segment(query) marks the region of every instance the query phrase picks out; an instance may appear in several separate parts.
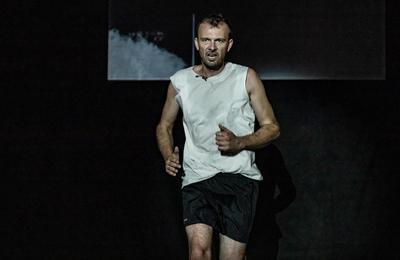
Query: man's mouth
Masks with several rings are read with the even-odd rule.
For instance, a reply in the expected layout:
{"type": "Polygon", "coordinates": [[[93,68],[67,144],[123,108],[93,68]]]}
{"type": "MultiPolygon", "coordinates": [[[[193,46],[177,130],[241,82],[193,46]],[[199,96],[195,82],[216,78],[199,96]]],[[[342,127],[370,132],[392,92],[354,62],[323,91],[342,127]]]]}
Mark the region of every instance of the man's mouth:
{"type": "Polygon", "coordinates": [[[208,53],[207,56],[208,59],[211,60],[215,60],[218,56],[218,54],[216,53],[208,53]]]}

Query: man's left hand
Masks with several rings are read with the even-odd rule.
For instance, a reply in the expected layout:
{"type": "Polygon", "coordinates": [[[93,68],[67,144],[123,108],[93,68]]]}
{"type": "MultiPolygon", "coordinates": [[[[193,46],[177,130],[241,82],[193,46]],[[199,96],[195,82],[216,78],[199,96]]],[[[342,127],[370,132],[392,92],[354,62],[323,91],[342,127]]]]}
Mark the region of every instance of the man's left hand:
{"type": "Polygon", "coordinates": [[[216,132],[216,143],[218,146],[218,150],[220,150],[223,154],[234,155],[238,153],[243,149],[243,145],[240,138],[235,135],[232,131],[222,125],[219,124],[220,131],[216,132]]]}

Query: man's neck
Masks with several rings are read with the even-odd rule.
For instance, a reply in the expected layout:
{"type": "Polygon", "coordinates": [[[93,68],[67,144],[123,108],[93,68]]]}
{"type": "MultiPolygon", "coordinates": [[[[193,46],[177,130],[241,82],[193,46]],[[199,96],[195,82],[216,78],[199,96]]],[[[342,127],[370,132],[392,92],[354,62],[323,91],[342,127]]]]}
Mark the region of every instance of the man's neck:
{"type": "Polygon", "coordinates": [[[202,77],[206,78],[217,75],[218,74],[224,69],[225,65],[225,63],[224,63],[217,69],[211,69],[206,66],[202,63],[202,64],[198,66],[200,66],[199,73],[202,77]]]}

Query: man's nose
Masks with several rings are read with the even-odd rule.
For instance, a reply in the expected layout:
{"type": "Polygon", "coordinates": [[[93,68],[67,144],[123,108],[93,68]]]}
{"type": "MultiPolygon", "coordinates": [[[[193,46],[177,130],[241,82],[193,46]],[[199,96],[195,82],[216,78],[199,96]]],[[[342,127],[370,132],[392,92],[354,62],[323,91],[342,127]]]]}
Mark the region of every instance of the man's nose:
{"type": "Polygon", "coordinates": [[[216,46],[215,41],[210,41],[209,48],[209,50],[215,50],[216,48],[216,46]]]}

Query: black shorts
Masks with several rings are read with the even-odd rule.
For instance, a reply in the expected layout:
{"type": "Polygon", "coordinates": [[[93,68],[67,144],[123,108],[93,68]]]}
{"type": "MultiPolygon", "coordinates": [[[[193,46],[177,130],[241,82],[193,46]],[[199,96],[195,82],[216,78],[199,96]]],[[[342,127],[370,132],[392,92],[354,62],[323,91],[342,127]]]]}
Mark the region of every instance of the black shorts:
{"type": "Polygon", "coordinates": [[[240,174],[222,173],[218,173],[217,175],[206,180],[188,185],[182,188],[183,210],[183,220],[185,226],[198,223],[203,223],[208,225],[218,232],[232,239],[247,244],[254,219],[258,194],[258,181],[246,177],[240,174]]]}

